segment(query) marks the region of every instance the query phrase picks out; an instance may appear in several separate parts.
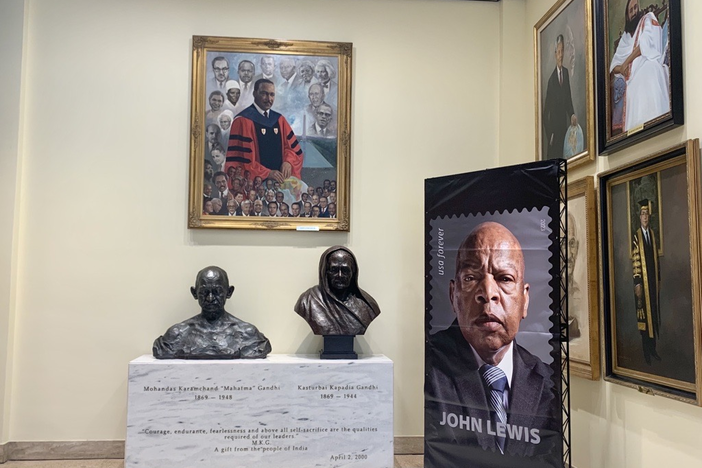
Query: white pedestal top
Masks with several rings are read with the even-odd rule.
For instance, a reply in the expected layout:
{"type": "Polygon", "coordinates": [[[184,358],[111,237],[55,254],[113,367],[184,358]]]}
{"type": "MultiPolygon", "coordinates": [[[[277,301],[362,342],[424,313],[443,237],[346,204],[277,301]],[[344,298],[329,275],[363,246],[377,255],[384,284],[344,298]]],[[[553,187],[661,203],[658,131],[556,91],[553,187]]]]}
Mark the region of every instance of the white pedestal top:
{"type": "Polygon", "coordinates": [[[342,365],[347,365],[350,363],[357,363],[361,364],[371,363],[375,364],[380,363],[392,364],[391,360],[382,354],[376,355],[359,355],[358,360],[321,360],[318,355],[312,354],[271,354],[264,359],[237,359],[215,360],[198,360],[192,359],[188,360],[180,359],[157,359],[150,355],[143,355],[131,361],[130,364],[190,365],[201,365],[204,363],[216,365],[220,364],[231,365],[260,365],[261,363],[280,364],[307,364],[314,365],[318,364],[331,365],[337,364],[342,365]]]}

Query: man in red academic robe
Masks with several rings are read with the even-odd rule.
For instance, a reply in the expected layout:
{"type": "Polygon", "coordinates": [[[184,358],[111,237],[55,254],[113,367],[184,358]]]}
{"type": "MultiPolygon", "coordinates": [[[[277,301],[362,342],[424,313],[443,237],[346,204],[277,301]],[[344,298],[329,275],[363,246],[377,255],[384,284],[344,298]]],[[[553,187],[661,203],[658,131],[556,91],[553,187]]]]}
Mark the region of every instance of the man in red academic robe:
{"type": "Polygon", "coordinates": [[[231,166],[241,166],[250,172],[252,178],[259,176],[263,179],[269,178],[282,183],[291,176],[301,179],[301,172],[304,154],[296,137],[285,117],[271,109],[275,99],[275,84],[269,80],[261,79],[254,84],[254,103],[245,109],[234,119],[230,132],[225,169],[231,166]]]}

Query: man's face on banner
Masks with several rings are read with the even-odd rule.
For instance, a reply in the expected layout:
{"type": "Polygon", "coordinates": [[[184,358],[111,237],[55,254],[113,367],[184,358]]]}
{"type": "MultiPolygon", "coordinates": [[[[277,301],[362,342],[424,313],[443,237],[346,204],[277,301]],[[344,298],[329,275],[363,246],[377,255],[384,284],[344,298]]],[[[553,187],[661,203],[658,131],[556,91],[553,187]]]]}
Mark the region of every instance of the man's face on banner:
{"type": "Polygon", "coordinates": [[[506,347],[513,341],[521,322],[527,315],[529,299],[529,285],[524,283],[524,260],[520,244],[511,232],[501,224],[490,222],[479,225],[464,241],[459,249],[455,278],[450,283],[449,291],[452,308],[457,317],[462,334],[484,361],[490,364],[498,364],[506,351],[506,347]]]}

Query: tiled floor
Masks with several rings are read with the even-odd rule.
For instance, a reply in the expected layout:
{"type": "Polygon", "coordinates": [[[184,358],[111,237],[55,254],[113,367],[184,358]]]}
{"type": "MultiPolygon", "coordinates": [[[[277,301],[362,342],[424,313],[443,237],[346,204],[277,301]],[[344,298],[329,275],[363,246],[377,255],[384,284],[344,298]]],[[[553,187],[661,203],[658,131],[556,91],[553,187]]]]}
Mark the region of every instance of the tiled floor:
{"type": "MultiPolygon", "coordinates": [[[[123,460],[63,460],[61,461],[13,461],[0,465],[0,468],[123,468],[123,460]]],[[[394,468],[423,468],[423,455],[402,455],[400,456],[395,456],[394,468]]]]}

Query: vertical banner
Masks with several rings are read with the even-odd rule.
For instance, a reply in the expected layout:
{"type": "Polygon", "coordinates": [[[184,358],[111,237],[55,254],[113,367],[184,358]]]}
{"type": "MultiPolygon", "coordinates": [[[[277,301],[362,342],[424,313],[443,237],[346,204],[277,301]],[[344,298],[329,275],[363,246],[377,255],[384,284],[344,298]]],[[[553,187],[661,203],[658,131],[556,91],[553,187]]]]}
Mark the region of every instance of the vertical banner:
{"type": "Polygon", "coordinates": [[[425,256],[426,283],[425,306],[425,468],[469,467],[474,468],[533,468],[570,466],[569,402],[567,360],[567,328],[565,267],[565,161],[554,160],[425,180],[425,256]]]}

